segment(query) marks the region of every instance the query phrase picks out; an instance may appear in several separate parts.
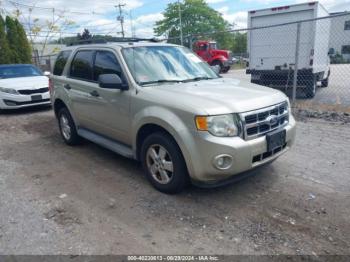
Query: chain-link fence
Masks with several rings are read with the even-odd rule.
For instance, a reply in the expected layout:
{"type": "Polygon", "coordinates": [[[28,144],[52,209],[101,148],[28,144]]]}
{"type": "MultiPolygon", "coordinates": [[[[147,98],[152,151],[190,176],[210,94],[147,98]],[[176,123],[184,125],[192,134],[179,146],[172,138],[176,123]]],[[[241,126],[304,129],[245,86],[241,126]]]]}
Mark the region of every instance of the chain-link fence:
{"type": "Polygon", "coordinates": [[[32,63],[42,70],[43,71],[53,72],[52,71],[53,66],[57,55],[47,55],[43,56],[35,55],[32,58],[32,63]]]}
{"type": "MultiPolygon", "coordinates": [[[[263,23],[250,24],[250,28],[242,30],[233,30],[229,32],[217,32],[198,35],[184,36],[184,43],[193,48],[196,39],[215,41],[227,33],[234,34],[238,33],[247,35],[246,53],[233,54],[234,63],[229,72],[222,76],[237,78],[260,85],[278,89],[286,93],[290,98],[295,108],[312,109],[326,111],[350,112],[350,85],[348,81],[350,77],[350,12],[344,12],[316,19],[303,20],[279,24],[272,19],[273,25],[267,25],[263,23]]],[[[210,56],[209,48],[206,57],[210,56]]],[[[214,63],[208,59],[208,63],[214,63]]]]}
{"type": "MultiPolygon", "coordinates": [[[[245,50],[239,53],[231,52],[228,58],[234,62],[229,72],[222,76],[236,78],[249,82],[278,89],[286,93],[293,103],[293,107],[297,109],[310,109],[324,111],[350,112],[350,85],[348,81],[350,77],[350,12],[345,12],[315,19],[302,20],[280,24],[276,21],[271,25],[262,23],[250,24],[250,28],[242,30],[232,30],[228,32],[215,32],[198,35],[183,36],[183,43],[199,54],[198,45],[196,48],[196,41],[205,39],[212,44],[215,40],[219,42],[230,34],[234,36],[238,34],[246,35],[247,43],[234,43],[240,45],[244,44],[245,50]]],[[[55,58],[54,54],[49,56],[33,56],[33,62],[44,71],[51,71],[55,58]]],[[[206,50],[201,56],[211,64],[218,64],[217,60],[210,60],[210,51],[208,46],[206,50]]],[[[180,43],[179,37],[175,37],[167,40],[171,42],[180,43]]]]}

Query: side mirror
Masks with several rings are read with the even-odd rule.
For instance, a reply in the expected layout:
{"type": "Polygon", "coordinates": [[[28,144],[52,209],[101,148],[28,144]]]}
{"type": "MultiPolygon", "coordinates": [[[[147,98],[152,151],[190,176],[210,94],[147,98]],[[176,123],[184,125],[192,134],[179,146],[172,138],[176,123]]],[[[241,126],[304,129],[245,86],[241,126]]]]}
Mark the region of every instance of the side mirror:
{"type": "Polygon", "coordinates": [[[216,66],[211,66],[211,68],[215,73],[219,75],[220,71],[220,66],[218,65],[214,65],[216,66]]]}
{"type": "Polygon", "coordinates": [[[98,81],[99,85],[101,88],[114,89],[127,90],[128,88],[128,86],[127,85],[123,83],[122,79],[116,74],[102,74],[101,76],[100,74],[98,81]]]}
{"type": "Polygon", "coordinates": [[[49,71],[46,71],[42,74],[45,74],[43,75],[49,77],[51,74],[49,71]]]}

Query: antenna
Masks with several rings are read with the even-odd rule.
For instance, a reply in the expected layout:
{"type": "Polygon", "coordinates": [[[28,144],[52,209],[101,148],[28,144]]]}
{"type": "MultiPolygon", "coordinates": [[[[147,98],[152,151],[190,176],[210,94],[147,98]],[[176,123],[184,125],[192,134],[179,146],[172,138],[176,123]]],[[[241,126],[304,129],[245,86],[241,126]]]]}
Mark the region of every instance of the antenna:
{"type": "Polygon", "coordinates": [[[119,4],[115,6],[115,7],[119,9],[119,16],[117,17],[117,21],[119,21],[121,25],[121,30],[120,34],[121,33],[123,38],[125,37],[124,26],[124,19],[122,7],[123,7],[126,5],[124,4],[119,3],[119,4]]]}

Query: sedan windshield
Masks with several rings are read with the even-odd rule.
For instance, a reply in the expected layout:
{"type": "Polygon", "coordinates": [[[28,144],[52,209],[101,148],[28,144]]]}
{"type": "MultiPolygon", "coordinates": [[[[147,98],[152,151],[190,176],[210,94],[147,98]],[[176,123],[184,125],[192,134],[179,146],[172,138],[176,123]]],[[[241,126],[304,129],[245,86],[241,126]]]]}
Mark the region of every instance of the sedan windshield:
{"type": "Polygon", "coordinates": [[[25,77],[42,76],[42,72],[40,70],[33,66],[29,65],[12,65],[14,66],[8,65],[10,66],[0,66],[0,79],[12,78],[25,77]]]}
{"type": "Polygon", "coordinates": [[[210,67],[207,63],[203,61],[187,48],[175,46],[148,46],[144,47],[136,47],[124,48],[122,52],[128,66],[136,82],[141,85],[174,82],[184,82],[214,79],[219,77],[210,67]]]}

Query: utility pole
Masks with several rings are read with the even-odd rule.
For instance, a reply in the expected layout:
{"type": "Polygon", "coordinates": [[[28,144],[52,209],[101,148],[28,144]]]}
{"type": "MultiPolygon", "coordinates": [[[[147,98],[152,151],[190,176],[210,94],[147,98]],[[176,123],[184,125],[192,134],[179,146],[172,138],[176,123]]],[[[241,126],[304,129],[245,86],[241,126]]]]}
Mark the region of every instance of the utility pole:
{"type": "Polygon", "coordinates": [[[119,16],[117,17],[117,21],[119,21],[121,25],[121,30],[120,34],[121,33],[123,38],[125,37],[124,26],[124,19],[122,7],[123,7],[126,5],[124,4],[119,3],[119,4],[115,6],[115,7],[119,9],[119,16]]]}
{"type": "Polygon", "coordinates": [[[183,38],[182,23],[182,16],[181,9],[180,0],[178,0],[178,6],[179,18],[180,26],[179,24],[180,28],[180,37],[181,45],[183,45],[183,38]]]}
{"type": "Polygon", "coordinates": [[[129,13],[130,24],[131,32],[132,37],[135,37],[135,28],[133,23],[133,19],[132,10],[130,10],[129,13]]]}

